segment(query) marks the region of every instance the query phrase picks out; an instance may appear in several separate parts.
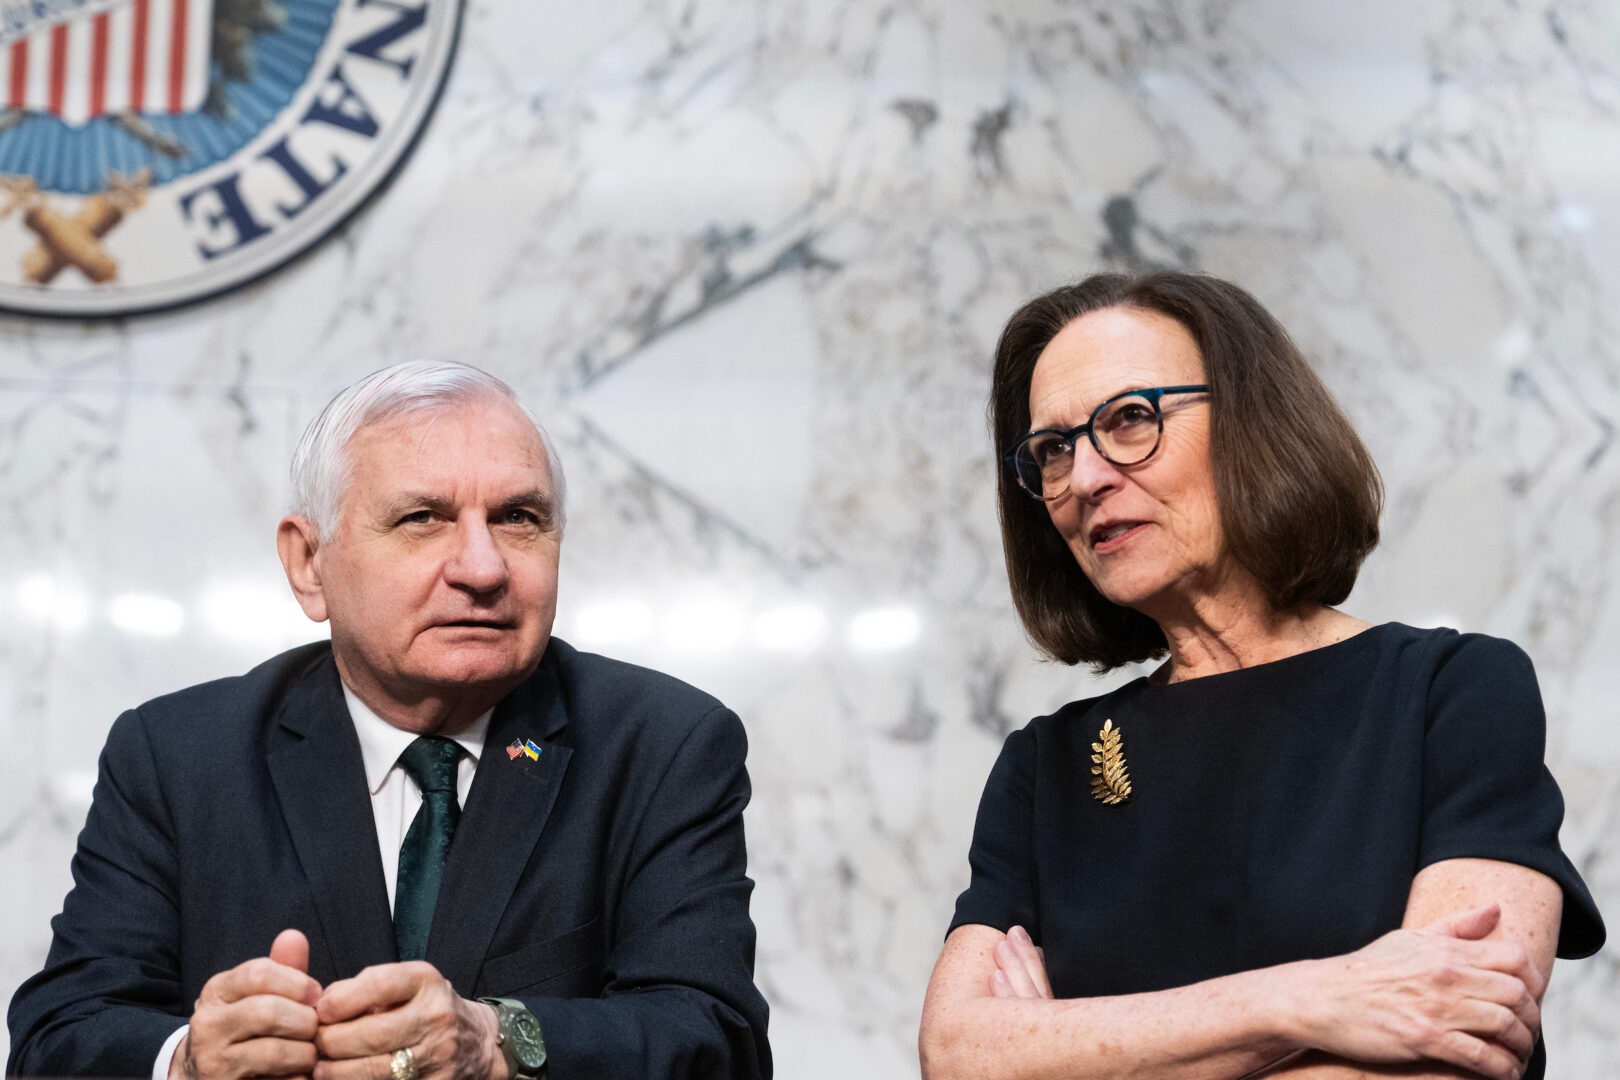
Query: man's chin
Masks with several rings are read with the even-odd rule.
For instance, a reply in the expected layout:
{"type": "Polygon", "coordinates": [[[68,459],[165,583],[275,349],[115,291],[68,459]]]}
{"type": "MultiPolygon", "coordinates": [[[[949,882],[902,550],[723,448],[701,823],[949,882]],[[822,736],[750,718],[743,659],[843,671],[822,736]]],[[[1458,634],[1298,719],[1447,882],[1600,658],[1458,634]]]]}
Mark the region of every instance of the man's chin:
{"type": "Polygon", "coordinates": [[[517,684],[532,673],[539,661],[543,648],[531,649],[514,648],[510,642],[486,644],[466,643],[454,648],[434,650],[433,654],[425,657],[412,674],[418,681],[447,689],[462,688],[469,689],[517,684]]]}

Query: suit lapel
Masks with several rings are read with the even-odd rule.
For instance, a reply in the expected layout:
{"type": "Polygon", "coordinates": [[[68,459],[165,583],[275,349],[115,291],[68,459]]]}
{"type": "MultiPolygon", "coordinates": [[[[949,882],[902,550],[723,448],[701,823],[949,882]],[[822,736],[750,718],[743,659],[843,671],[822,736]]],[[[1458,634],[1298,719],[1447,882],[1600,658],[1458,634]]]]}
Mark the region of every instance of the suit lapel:
{"type": "Polygon", "coordinates": [[[333,661],[328,657],[309,671],[288,691],[279,719],[284,742],[267,754],[267,762],[293,844],[310,886],[334,974],[339,978],[351,976],[367,965],[397,960],[392,920],[358,738],[350,718],[333,661]]]}
{"type": "Polygon", "coordinates": [[[491,720],[485,746],[449,854],[427,949],[427,959],[464,995],[471,994],[499,922],[552,812],[573,750],[549,739],[566,726],[566,713],[554,669],[554,647],[549,649],[536,673],[498,706],[491,720]],[[539,750],[538,760],[522,752],[513,758],[506,748],[513,743],[531,741],[539,750]]]}

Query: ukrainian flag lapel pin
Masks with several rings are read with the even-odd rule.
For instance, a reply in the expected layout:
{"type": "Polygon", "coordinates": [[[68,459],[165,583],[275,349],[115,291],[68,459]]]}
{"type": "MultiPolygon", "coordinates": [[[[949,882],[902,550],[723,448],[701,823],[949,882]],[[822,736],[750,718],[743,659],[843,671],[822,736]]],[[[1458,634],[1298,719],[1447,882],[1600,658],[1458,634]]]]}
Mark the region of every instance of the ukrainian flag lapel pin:
{"type": "Polygon", "coordinates": [[[526,757],[534,761],[538,761],[544,748],[537,744],[531,739],[517,739],[507,746],[506,751],[512,761],[522,757],[526,757]]]}

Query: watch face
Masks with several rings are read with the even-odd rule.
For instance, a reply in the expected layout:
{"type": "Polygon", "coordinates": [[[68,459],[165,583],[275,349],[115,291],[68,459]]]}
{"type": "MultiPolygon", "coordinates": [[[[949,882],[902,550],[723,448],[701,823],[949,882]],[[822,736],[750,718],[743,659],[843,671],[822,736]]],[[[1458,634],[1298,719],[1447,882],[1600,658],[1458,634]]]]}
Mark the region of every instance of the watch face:
{"type": "Polygon", "coordinates": [[[537,1070],[546,1063],[546,1054],[539,1023],[533,1015],[525,1010],[512,1015],[510,1027],[510,1044],[516,1057],[526,1070],[537,1070]]]}

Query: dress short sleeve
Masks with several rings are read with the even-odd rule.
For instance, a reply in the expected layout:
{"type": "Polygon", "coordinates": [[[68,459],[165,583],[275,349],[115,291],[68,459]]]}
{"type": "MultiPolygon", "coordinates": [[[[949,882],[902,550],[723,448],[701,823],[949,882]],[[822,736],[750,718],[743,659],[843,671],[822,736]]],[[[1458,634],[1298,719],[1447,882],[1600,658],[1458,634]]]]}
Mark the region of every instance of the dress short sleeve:
{"type": "Polygon", "coordinates": [[[988,925],[1004,932],[1013,925],[1023,926],[1039,942],[1032,863],[1034,776],[1034,736],[1028,728],[1010,733],[988,779],[981,798],[969,855],[971,874],[970,886],[959,896],[950,931],[967,924],[988,925]]]}
{"type": "Polygon", "coordinates": [[[1478,635],[1451,638],[1435,670],[1428,697],[1423,786],[1424,815],[1419,855],[1420,868],[1450,858],[1484,858],[1520,864],[1545,874],[1560,885],[1565,899],[1557,952],[1561,958],[1580,958],[1593,954],[1604,942],[1605,929],[1588,889],[1560,847],[1557,834],[1565,811],[1561,794],[1545,763],[1545,714],[1531,660],[1519,647],[1505,640],[1478,635]]]}

